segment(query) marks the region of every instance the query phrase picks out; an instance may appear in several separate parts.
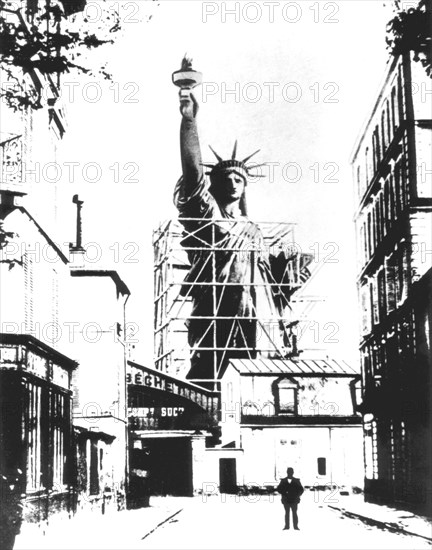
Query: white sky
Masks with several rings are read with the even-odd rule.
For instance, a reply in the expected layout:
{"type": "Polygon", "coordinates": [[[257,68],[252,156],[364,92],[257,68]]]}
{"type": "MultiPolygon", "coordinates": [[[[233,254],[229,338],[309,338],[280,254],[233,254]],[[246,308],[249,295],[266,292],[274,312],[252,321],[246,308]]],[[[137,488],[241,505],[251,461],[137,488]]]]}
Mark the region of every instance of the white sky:
{"type": "Polygon", "coordinates": [[[325,2],[274,2],[274,22],[265,4],[240,1],[240,19],[237,23],[232,15],[222,22],[222,3],[178,0],[142,2],[119,2],[124,27],[115,44],[99,49],[94,59],[108,59],[115,84],[70,76],[63,80],[78,83],[73,103],[66,98],[69,128],[58,150],[58,163],[78,162],[77,177],[72,184],[65,178],[57,193],[58,206],[55,238],[60,242],[74,239],[74,209],[70,199],[77,191],[85,202],[83,213],[84,242],[98,242],[102,248],[101,267],[113,268],[115,242],[119,244],[119,262],[114,264],[133,293],[128,303],[128,320],[140,324],[138,360],[149,363],[152,356],[152,299],[153,295],[151,231],[158,222],[176,214],[172,204],[172,190],[180,174],[178,97],[170,78],[186,52],[194,58],[194,69],[202,71],[205,82],[217,92],[204,98],[202,86],[196,94],[201,106],[198,119],[204,160],[213,160],[209,143],[224,157],[230,155],[235,138],[239,140],[238,155],[245,156],[260,148],[255,162],[275,162],[274,182],[265,177],[248,185],[249,217],[253,220],[298,222],[297,241],[307,253],[312,245],[324,255],[335,248],[324,249],[325,243],[336,243],[338,263],[325,266],[314,284],[314,291],[328,295],[326,306],[315,314],[321,323],[337,322],[339,343],[330,345],[328,353],[356,359],[358,317],[355,284],[352,177],[348,158],[375,97],[386,64],[385,25],[392,14],[390,5],[377,0],[325,2]],[[83,166],[90,162],[101,165],[102,179],[93,184],[81,176],[83,166]],[[286,181],[297,173],[294,168],[283,174],[282,167],[291,161],[301,167],[302,175],[298,182],[286,181]],[[287,83],[297,83],[286,90],[290,98],[301,92],[298,102],[288,101],[281,91],[287,83]],[[223,87],[234,89],[237,83],[241,98],[223,94],[223,87]],[[100,101],[83,101],[83,90],[92,98],[99,87],[100,101]],[[113,163],[119,163],[120,183],[114,183],[113,163]],[[255,23],[246,21],[257,16],[257,4],[262,10],[261,19],[255,23]],[[135,183],[124,181],[136,166],[135,183]],[[218,11],[203,21],[203,9],[218,11]],[[323,183],[336,167],[335,182],[323,183]],[[262,94],[258,101],[245,100],[244,93],[252,100],[257,92],[262,94]],[[125,262],[129,252],[138,263],[125,262]],[[268,83],[275,83],[273,99],[268,83]],[[124,102],[129,93],[135,103],[124,102]],[[284,20],[284,16],[299,21],[291,23],[284,20]],[[338,22],[324,22],[325,16],[338,22]],[[117,89],[120,101],[114,101],[117,89]],[[309,167],[319,167],[319,174],[309,167]]]}

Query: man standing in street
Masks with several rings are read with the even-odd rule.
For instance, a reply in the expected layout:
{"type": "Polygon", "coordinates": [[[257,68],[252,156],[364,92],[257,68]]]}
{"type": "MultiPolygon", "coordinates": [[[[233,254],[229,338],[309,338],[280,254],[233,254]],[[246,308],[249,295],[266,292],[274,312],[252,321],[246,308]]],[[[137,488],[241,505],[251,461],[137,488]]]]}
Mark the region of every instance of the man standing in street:
{"type": "Polygon", "coordinates": [[[285,509],[285,525],[284,529],[290,529],[290,509],[292,514],[294,529],[299,531],[297,509],[300,498],[304,491],[303,487],[299,479],[294,477],[294,470],[290,466],[287,470],[287,477],[282,479],[278,485],[277,490],[282,496],[282,503],[285,509]]]}

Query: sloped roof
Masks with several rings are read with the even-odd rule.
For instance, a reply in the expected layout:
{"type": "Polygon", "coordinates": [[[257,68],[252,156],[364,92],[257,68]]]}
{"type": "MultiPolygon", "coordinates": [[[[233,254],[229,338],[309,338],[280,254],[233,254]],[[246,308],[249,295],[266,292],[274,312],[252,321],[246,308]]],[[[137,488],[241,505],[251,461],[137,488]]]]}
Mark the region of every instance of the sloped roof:
{"type": "Polygon", "coordinates": [[[263,374],[272,375],[279,374],[302,375],[347,375],[352,376],[359,375],[358,371],[343,360],[325,359],[266,359],[231,359],[230,364],[241,374],[263,374]]]}

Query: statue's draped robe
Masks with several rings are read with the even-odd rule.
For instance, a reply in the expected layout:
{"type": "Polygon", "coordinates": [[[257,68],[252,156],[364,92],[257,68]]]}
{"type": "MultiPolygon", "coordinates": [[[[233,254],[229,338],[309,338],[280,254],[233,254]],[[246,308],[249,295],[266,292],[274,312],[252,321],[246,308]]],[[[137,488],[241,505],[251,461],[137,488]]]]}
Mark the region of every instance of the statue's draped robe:
{"type": "MultiPolygon", "coordinates": [[[[256,357],[257,337],[264,337],[263,330],[257,330],[257,317],[262,319],[277,318],[281,316],[291,291],[290,287],[278,284],[289,282],[285,268],[288,259],[283,255],[270,258],[265,252],[263,235],[259,227],[244,216],[233,218],[222,210],[209,192],[204,178],[186,195],[183,179],[178,182],[175,193],[175,203],[179,211],[179,220],[185,228],[182,246],[186,248],[191,267],[181,289],[181,294],[192,298],[191,318],[187,321],[189,345],[193,348],[201,348],[192,352],[191,367],[187,378],[202,379],[214,378],[230,358],[241,358],[256,357]],[[207,348],[220,348],[216,352],[207,348]]],[[[275,321],[272,333],[274,339],[276,326],[279,341],[284,328],[282,323],[275,321]]]]}

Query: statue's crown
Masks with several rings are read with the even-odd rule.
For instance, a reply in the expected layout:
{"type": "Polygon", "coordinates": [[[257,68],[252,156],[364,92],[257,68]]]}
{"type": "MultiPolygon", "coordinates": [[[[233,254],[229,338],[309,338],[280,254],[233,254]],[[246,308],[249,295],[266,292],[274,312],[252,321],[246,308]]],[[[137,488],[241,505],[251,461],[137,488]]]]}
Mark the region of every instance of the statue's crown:
{"type": "Polygon", "coordinates": [[[254,174],[250,171],[266,164],[265,163],[259,164],[252,164],[248,165],[247,162],[256,154],[260,151],[259,149],[242,160],[236,160],[237,146],[237,141],[236,139],[234,146],[231,159],[225,160],[210,146],[209,147],[217,159],[218,163],[203,163],[203,166],[211,169],[205,173],[211,177],[211,179],[221,173],[233,169],[241,175],[247,180],[248,177],[265,177],[261,174],[254,174]]]}

